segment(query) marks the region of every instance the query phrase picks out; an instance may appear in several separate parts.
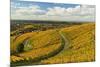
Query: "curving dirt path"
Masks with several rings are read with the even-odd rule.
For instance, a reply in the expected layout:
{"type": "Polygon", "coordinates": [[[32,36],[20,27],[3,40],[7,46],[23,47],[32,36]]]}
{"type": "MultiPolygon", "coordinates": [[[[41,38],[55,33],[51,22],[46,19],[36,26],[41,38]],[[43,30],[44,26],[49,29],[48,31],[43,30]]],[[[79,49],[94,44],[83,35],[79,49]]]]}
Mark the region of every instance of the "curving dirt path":
{"type": "MultiPolygon", "coordinates": [[[[42,55],[41,59],[39,56],[39,59],[33,63],[34,59],[33,58],[30,62],[30,59],[29,61],[23,60],[25,61],[21,61],[14,63],[10,64],[13,66],[14,64],[14,66],[25,65],[32,65],[41,64],[40,61],[42,60],[46,60],[48,58],[54,57],[55,56],[64,50],[65,47],[67,43],[65,42],[67,42],[66,39],[60,31],[59,33],[61,37],[61,44],[59,48],[60,49],[56,49],[58,50],[52,52],[48,55],[44,55],[44,58],[42,55]]],[[[20,56],[20,55],[19,54],[19,56],[20,56]]]]}

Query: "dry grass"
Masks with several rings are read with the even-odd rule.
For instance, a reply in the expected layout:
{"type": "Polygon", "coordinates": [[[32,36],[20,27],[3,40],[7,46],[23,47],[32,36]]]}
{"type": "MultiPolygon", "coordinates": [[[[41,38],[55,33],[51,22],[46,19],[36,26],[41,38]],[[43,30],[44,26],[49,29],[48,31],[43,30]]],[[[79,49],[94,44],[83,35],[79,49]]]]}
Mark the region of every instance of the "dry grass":
{"type": "Polygon", "coordinates": [[[58,29],[49,30],[45,31],[35,32],[27,33],[20,36],[18,36],[14,41],[14,38],[12,38],[13,42],[11,40],[11,50],[14,52],[16,52],[18,45],[19,45],[25,41],[27,38],[27,44],[29,44],[33,47],[32,48],[31,50],[28,50],[29,47],[24,47],[25,52],[19,53],[18,52],[17,56],[12,55],[11,58],[11,62],[15,62],[27,60],[36,60],[36,59],[40,60],[40,63],[43,64],[47,64],[62,63],[77,62],[94,61],[95,59],[95,24],[93,23],[85,23],[87,24],[77,25],[76,25],[69,27],[58,29]],[[62,46],[64,46],[64,49],[61,51],[59,51],[59,54],[54,53],[56,52],[62,48],[62,46]],[[48,57],[48,59],[45,59],[45,57],[48,57]],[[41,58],[42,58],[42,60],[38,59],[41,58]],[[62,43],[62,39],[64,40],[62,43]],[[49,56],[52,55],[52,57],[49,56]],[[63,44],[64,44],[66,45],[62,45],[63,44]],[[17,57],[18,56],[20,57],[17,57]]]}

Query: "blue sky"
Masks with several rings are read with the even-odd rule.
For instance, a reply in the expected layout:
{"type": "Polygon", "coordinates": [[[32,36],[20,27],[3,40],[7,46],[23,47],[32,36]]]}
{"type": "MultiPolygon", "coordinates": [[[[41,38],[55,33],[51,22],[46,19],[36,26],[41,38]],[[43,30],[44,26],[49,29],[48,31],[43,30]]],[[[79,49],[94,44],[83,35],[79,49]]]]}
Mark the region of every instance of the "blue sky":
{"type": "Polygon", "coordinates": [[[72,4],[68,4],[58,3],[54,3],[38,2],[30,1],[26,0],[28,1],[15,0],[11,0],[11,19],[22,20],[51,20],[66,21],[95,21],[95,6],[93,5],[88,5],[72,4]]]}
{"type": "Polygon", "coordinates": [[[56,6],[68,8],[69,7],[74,7],[80,4],[66,4],[68,5],[64,4],[60,3],[61,4],[57,3],[59,4],[55,3],[49,3],[41,2],[43,3],[39,2],[33,2],[35,1],[31,2],[33,1],[29,1],[17,0],[11,0],[11,2],[17,3],[10,6],[23,7],[27,7],[31,5],[37,5],[41,7],[43,9],[45,9],[49,7],[53,7],[56,6]],[[15,5],[19,3],[20,3],[20,5],[15,5]]]}

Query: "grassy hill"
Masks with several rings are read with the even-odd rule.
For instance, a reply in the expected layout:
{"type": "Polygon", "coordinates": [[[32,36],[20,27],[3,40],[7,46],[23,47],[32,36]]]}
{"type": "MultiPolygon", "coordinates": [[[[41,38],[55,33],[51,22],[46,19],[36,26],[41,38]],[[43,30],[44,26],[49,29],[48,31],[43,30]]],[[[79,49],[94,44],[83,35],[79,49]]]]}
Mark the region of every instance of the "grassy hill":
{"type": "Polygon", "coordinates": [[[83,62],[94,61],[95,59],[95,24],[93,23],[83,23],[85,24],[73,25],[72,25],[68,27],[51,29],[43,31],[31,32],[26,33],[16,36],[18,35],[14,36],[11,36],[11,65],[23,65],[27,64],[25,65],[32,64],[46,64],[63,63],[67,63],[71,62],[69,63],[76,62],[83,62]]]}

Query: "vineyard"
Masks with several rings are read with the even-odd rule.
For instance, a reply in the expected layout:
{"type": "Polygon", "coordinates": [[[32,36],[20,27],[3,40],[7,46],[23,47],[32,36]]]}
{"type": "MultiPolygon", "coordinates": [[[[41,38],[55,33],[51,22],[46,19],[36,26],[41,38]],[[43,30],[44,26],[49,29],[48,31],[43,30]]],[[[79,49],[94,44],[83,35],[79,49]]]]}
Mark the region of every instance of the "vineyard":
{"type": "MultiPolygon", "coordinates": [[[[38,29],[43,27],[43,29],[41,30],[29,31],[19,34],[19,30],[15,30],[10,33],[14,35],[11,35],[10,41],[11,43],[10,50],[11,48],[11,55],[10,57],[11,61],[11,65],[13,66],[24,65],[28,65],[45,64],[50,64],[65,63],[82,62],[96,61],[95,60],[95,24],[93,23],[82,23],[84,24],[69,25],[69,26],[67,25],[63,26],[65,25],[54,27],[53,25],[53,29],[49,24],[50,27],[49,28],[45,28],[45,30],[44,31],[45,24],[44,26],[38,25],[38,29]],[[18,34],[15,34],[16,31],[18,31],[18,34]]],[[[28,25],[24,27],[24,30],[28,28],[30,28],[35,27],[31,25],[28,25]]],[[[37,28],[37,26],[35,25],[36,30],[37,28]]],[[[21,29],[22,31],[22,28],[21,29]]]]}

